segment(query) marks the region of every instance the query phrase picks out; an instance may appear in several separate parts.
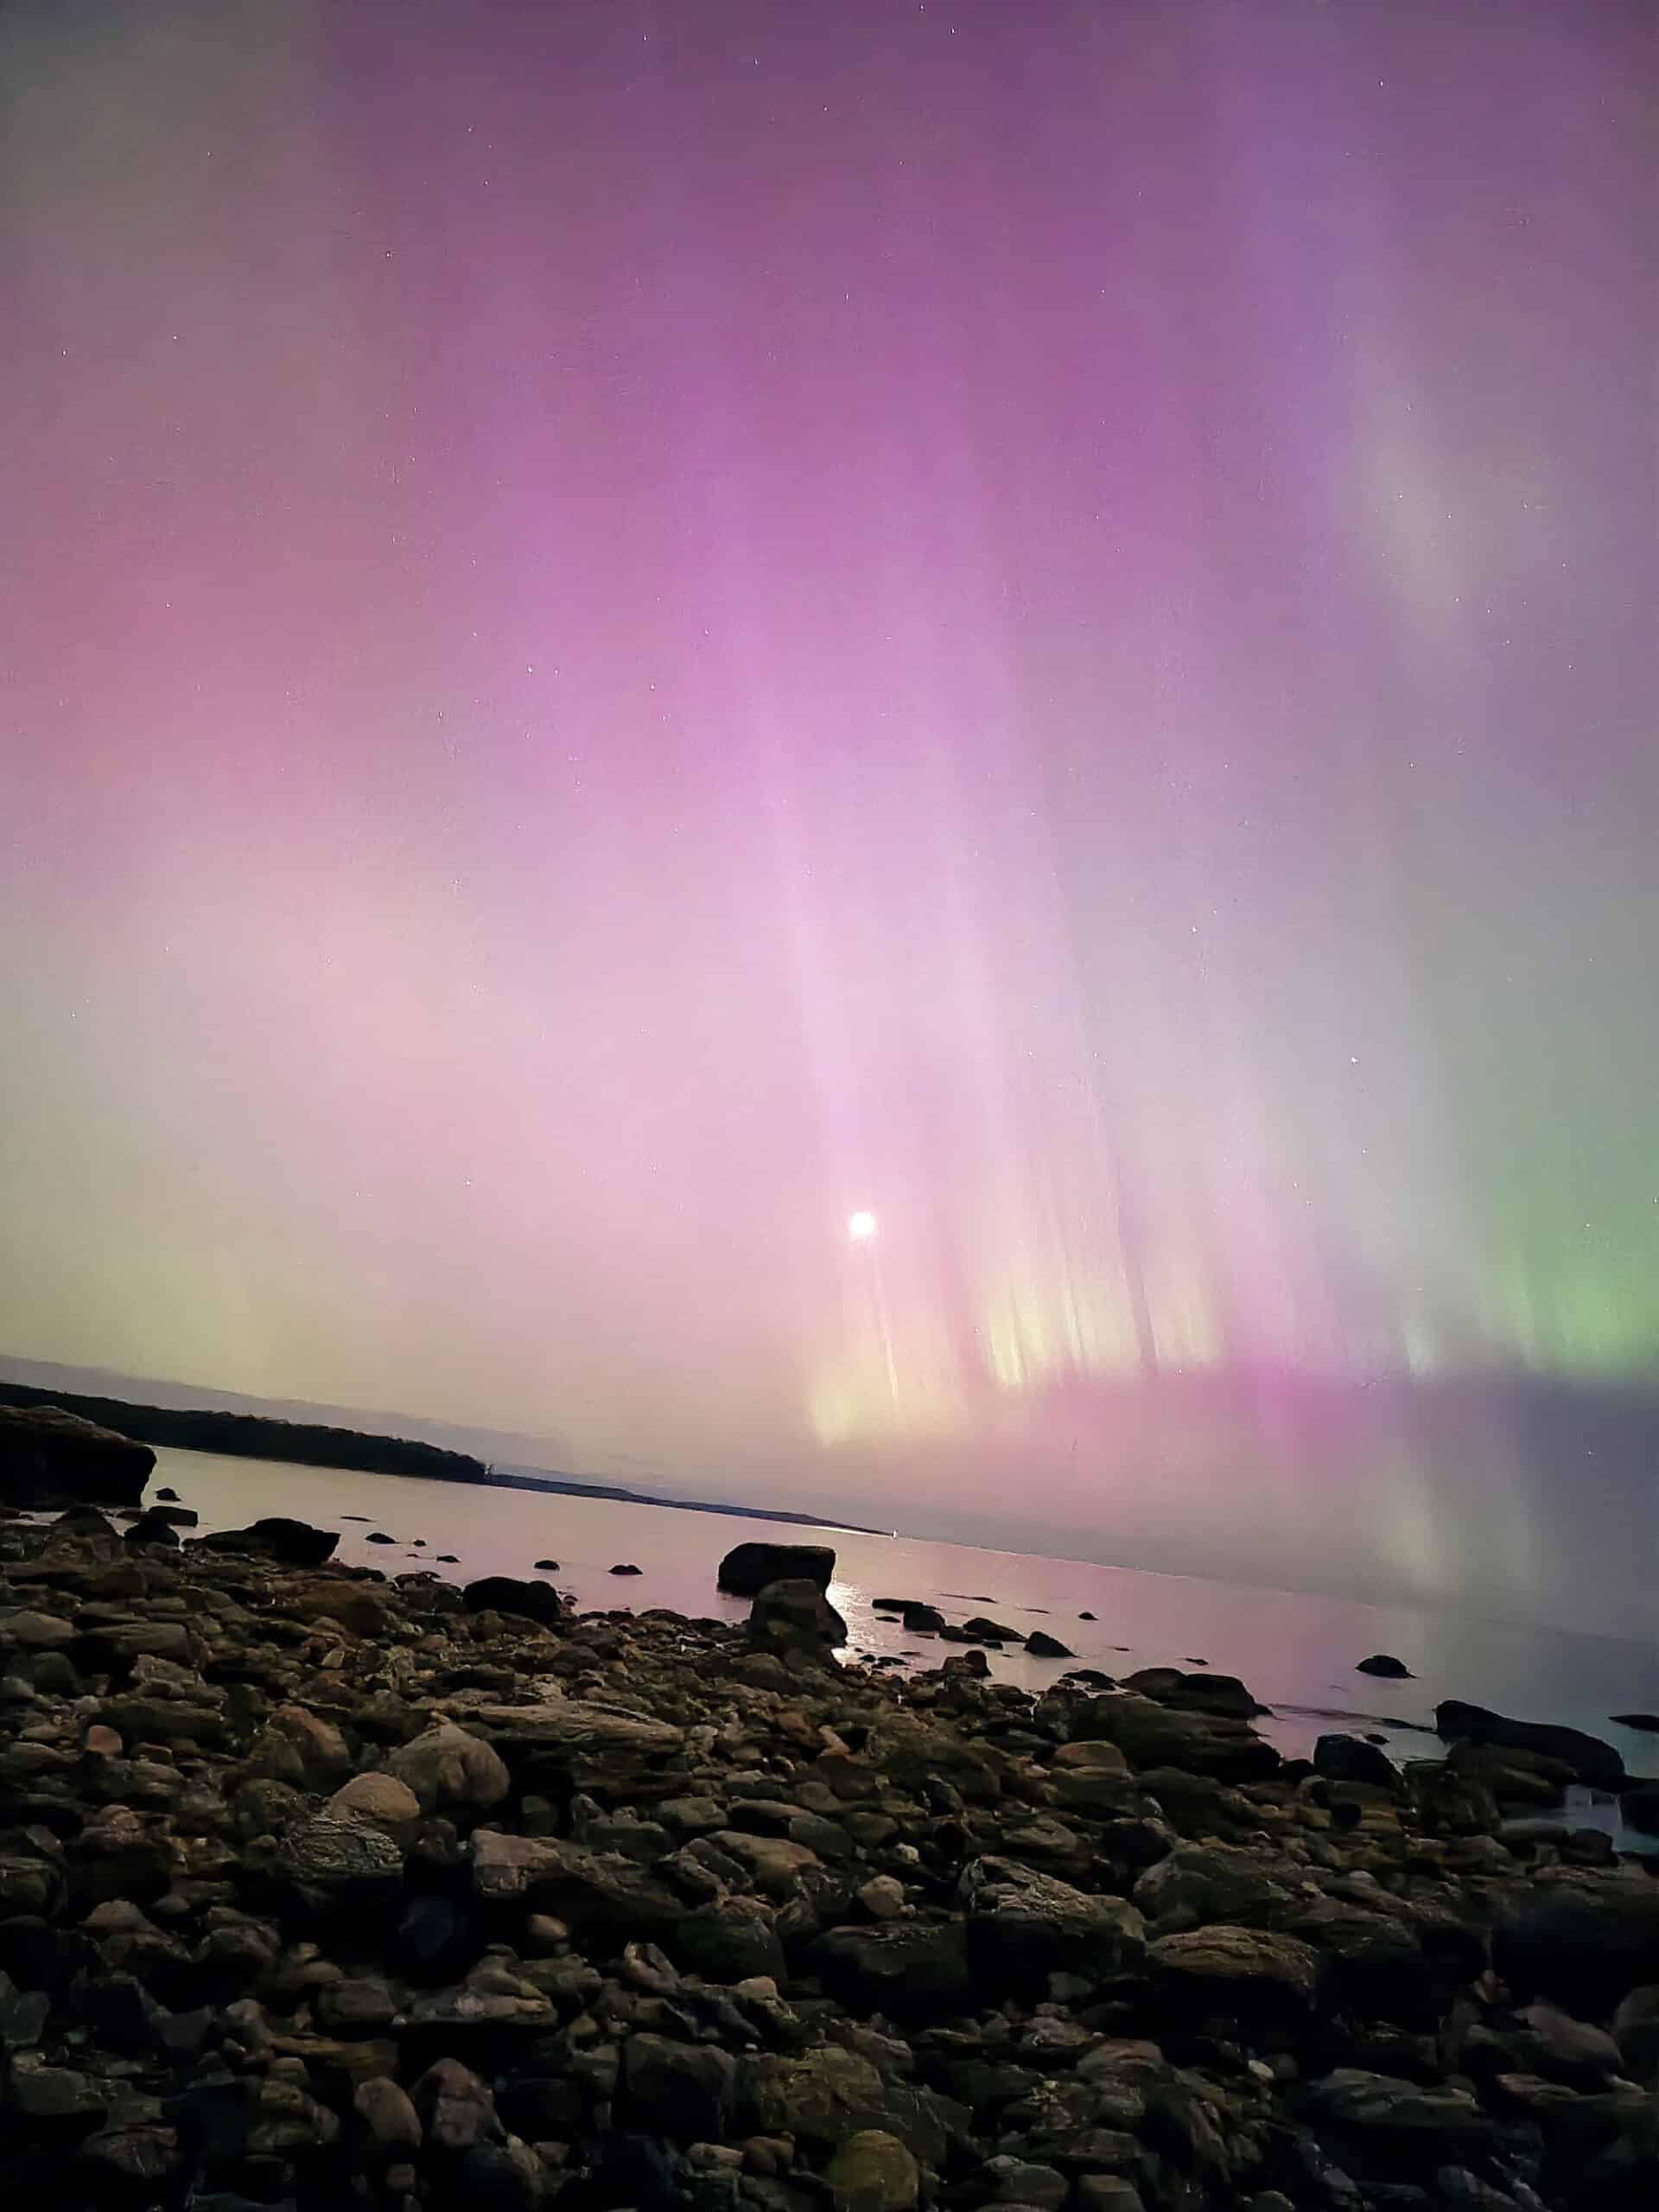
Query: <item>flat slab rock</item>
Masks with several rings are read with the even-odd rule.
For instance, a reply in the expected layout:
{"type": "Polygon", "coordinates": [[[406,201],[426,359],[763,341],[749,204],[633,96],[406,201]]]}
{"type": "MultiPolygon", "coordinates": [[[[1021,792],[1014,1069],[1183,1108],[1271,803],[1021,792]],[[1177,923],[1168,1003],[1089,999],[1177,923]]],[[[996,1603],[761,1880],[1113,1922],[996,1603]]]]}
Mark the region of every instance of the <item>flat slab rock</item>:
{"type": "Polygon", "coordinates": [[[597,1703],[575,1699],[562,1699],[533,1706],[487,1705],[476,1708],[469,1717],[500,1746],[529,1748],[542,1752],[588,1755],[610,1751],[636,1755],[666,1755],[682,1748],[684,1731],[672,1724],[650,1719],[597,1703]]]}

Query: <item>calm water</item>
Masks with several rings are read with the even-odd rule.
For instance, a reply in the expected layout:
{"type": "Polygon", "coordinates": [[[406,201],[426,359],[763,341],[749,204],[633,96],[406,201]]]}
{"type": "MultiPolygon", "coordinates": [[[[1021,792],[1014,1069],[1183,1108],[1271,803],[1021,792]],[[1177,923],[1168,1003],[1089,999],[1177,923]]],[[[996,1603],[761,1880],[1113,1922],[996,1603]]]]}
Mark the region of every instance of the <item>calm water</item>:
{"type": "Polygon", "coordinates": [[[993,1673],[1034,1689],[1081,1662],[1120,1676],[1146,1664],[1205,1665],[1240,1676],[1275,1715],[1262,1726],[1286,1752],[1306,1753],[1320,1731],[1345,1725],[1383,1730],[1396,1757],[1433,1755],[1437,1740],[1393,1723],[1430,1723],[1437,1700],[1455,1695],[1526,1719],[1569,1723],[1617,1743],[1632,1772],[1659,1773],[1659,1738],[1611,1726],[1613,1711],[1659,1711],[1659,1645],[1580,1635],[1459,1614],[1375,1606],[1300,1592],[912,1540],[752,1522],[730,1516],[160,1449],[150,1493],[168,1484],[200,1514],[203,1534],[276,1511],[340,1530],[338,1558],[394,1574],[426,1566],[457,1581],[495,1573],[529,1576],[541,1556],[561,1562],[549,1580],[584,1609],[668,1607],[689,1615],[744,1619],[748,1602],[719,1594],[715,1573],[724,1552],[748,1538],[831,1542],[838,1557],[830,1597],[849,1621],[854,1653],[900,1653],[929,1668],[957,1647],[906,1634],[873,1610],[878,1596],[925,1599],[956,1620],[984,1611],[1028,1630],[1041,1625],[1075,1652],[1073,1662],[992,1656],[993,1673]],[[1376,1650],[1398,1655],[1418,1679],[1381,1682],[1353,1671],[1356,1661],[1376,1650]],[[642,1568],[639,1578],[613,1578],[608,1569],[625,1560],[642,1568]],[[374,1531],[397,1538],[395,1547],[366,1541],[374,1531]],[[454,1553],[458,1564],[436,1567],[441,1553],[454,1553]]]}

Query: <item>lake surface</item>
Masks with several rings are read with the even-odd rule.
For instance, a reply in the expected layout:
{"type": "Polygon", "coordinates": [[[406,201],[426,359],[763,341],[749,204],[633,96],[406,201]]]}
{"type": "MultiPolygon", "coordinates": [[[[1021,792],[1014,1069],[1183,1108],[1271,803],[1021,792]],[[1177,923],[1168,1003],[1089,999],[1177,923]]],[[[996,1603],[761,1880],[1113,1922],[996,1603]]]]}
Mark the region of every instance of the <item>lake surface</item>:
{"type": "MultiPolygon", "coordinates": [[[[1307,1754],[1318,1733],[1341,1727],[1382,1732],[1396,1758],[1436,1755],[1439,1739],[1423,1732],[1440,1699],[1456,1696],[1522,1718],[1574,1725],[1618,1745],[1631,1772],[1659,1775],[1659,1738],[1611,1726],[1611,1713],[1659,1711],[1659,1645],[1438,1611],[1377,1606],[1295,1592],[897,1537],[755,1522],[725,1515],[160,1449],[149,1496],[165,1484],[200,1513],[201,1534],[278,1512],[340,1531],[338,1559],[394,1575],[425,1567],[459,1582],[496,1573],[532,1578],[539,1557],[560,1562],[545,1578],[583,1610],[669,1608],[683,1614],[741,1621],[748,1603],[718,1592],[715,1575],[723,1554],[744,1540],[829,1542],[838,1556],[830,1597],[849,1623],[851,1655],[904,1654],[912,1668],[932,1668],[957,1647],[909,1634],[873,1609],[880,1596],[922,1599],[957,1621],[982,1611],[1027,1631],[1042,1626],[1074,1652],[1073,1660],[1034,1661],[1021,1652],[989,1656],[994,1675],[1038,1690],[1079,1663],[1121,1676],[1145,1665],[1205,1666],[1239,1676],[1274,1713],[1261,1727],[1288,1755],[1307,1754]],[[1387,1682],[1354,1672],[1357,1661],[1379,1650],[1399,1656],[1417,1679],[1387,1682]],[[638,1565],[639,1578],[613,1577],[618,1562],[638,1565]]],[[[1603,1826],[1618,1824],[1611,1800],[1592,1811],[1603,1826]]]]}

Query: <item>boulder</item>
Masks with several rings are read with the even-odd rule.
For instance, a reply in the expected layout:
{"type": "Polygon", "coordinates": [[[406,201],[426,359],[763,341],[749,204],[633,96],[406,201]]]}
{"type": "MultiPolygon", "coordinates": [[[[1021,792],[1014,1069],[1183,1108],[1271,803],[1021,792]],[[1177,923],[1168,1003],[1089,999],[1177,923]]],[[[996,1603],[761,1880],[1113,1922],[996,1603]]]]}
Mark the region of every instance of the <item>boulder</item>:
{"type": "Polygon", "coordinates": [[[1068,1658],[1075,1656],[1071,1649],[1058,1639],[1040,1630],[1032,1633],[1026,1640],[1026,1649],[1030,1656],[1043,1658],[1068,1658]]]}
{"type": "Polygon", "coordinates": [[[1122,1897],[1094,1896],[1007,1857],[985,1857],[969,1863],[959,1886],[966,1910],[969,1961],[992,1989],[1046,1997],[1048,1974],[1058,1970],[1096,1980],[1137,1965],[1146,1945],[1141,1912],[1122,1897]]]}
{"type": "Polygon", "coordinates": [[[1538,1753],[1567,1764],[1579,1782],[1604,1789],[1618,1790],[1627,1779],[1622,1755],[1611,1745],[1573,1727],[1516,1720],[1478,1706],[1452,1700],[1441,1701],[1435,1708],[1436,1732],[1444,1739],[1538,1753]]]}
{"type": "Polygon", "coordinates": [[[1611,2031],[1619,2050],[1624,2071],[1631,2078],[1651,2082],[1659,2072],[1659,1985],[1649,1984],[1631,1989],[1620,2001],[1611,2019],[1611,2031]]]}
{"type": "Polygon", "coordinates": [[[314,1899],[356,1906],[387,1901],[402,1885],[403,1854],[398,1844],[378,1827],[356,1817],[341,1817],[328,1810],[286,1831],[280,1842],[273,1870],[302,1894],[314,1899]]]}
{"type": "Polygon", "coordinates": [[[1484,2113],[1470,2089],[1445,2083],[1431,2087],[1357,2068],[1341,2068],[1313,2084],[1303,2099],[1303,2108],[1322,2134],[1360,2152],[1369,2160],[1380,2160],[1391,2171],[1429,2176],[1443,2165],[1478,2154],[1497,2132],[1497,2124],[1484,2113]]]}
{"type": "Polygon", "coordinates": [[[1074,1741],[1097,1737],[1117,1744],[1135,1769],[1167,1767],[1192,1772],[1218,1782],[1240,1783],[1263,1779],[1276,1772],[1282,1762],[1279,1751],[1234,1714],[1208,1715],[1177,1709],[1158,1700],[1125,1691],[1091,1698],[1072,1718],[1071,1732],[1074,1741]]]}
{"type": "Polygon", "coordinates": [[[332,1557],[339,1541],[338,1532],[323,1530],[300,1521],[282,1516],[265,1516],[242,1529],[219,1531],[195,1540],[195,1545],[212,1552],[252,1553],[292,1566],[320,1567],[332,1557]]]}
{"type": "Polygon", "coordinates": [[[0,1500],[15,1508],[35,1509],[61,1501],[89,1500],[116,1507],[138,1505],[156,1459],[152,1448],[80,1416],[48,1404],[25,1408],[0,1406],[0,1500]]]}
{"type": "Polygon", "coordinates": [[[1356,1663],[1356,1670],[1378,1678],[1397,1680],[1414,1679],[1411,1670],[1397,1657],[1388,1654],[1375,1654],[1356,1663]]]}
{"type": "Polygon", "coordinates": [[[817,1545],[793,1545],[753,1541],[739,1544],[722,1559],[718,1572],[718,1588],[731,1594],[754,1597],[772,1583],[803,1580],[811,1583],[821,1592],[826,1590],[834,1573],[836,1554],[831,1548],[817,1545]]]}
{"type": "Polygon", "coordinates": [[[467,1611],[475,1613],[488,1611],[530,1620],[543,1626],[554,1626],[565,1616],[565,1607],[557,1592],[547,1585],[503,1576],[484,1577],[464,1586],[463,1601],[467,1611]]]}
{"type": "Polygon", "coordinates": [[[1313,1764],[1316,1773],[1330,1780],[1376,1786],[1398,1794],[1404,1788],[1402,1775],[1381,1750],[1363,1738],[1343,1732],[1319,1736],[1316,1742],[1313,1764]]]}
{"type": "Polygon", "coordinates": [[[751,1649],[779,1656],[796,1651],[823,1656],[848,1640],[847,1623],[814,1580],[779,1580],[766,1586],[753,1599],[748,1626],[751,1649]]]}
{"type": "MultiPolygon", "coordinates": [[[[124,1540],[127,1546],[155,1545],[174,1549],[180,1548],[180,1540],[175,1525],[168,1509],[159,1508],[143,1511],[127,1530],[124,1540]]],[[[199,1516],[192,1513],[185,1525],[194,1525],[199,1516]]]]}
{"type": "Polygon", "coordinates": [[[408,1842],[419,1825],[423,1808],[412,1789],[388,1773],[370,1771],[356,1775],[333,1795],[325,1809],[335,1817],[357,1819],[375,1827],[397,1841],[408,1842]]]}
{"type": "Polygon", "coordinates": [[[487,1813],[507,1795],[511,1785],[509,1772],[499,1752],[483,1738],[450,1722],[429,1729],[390,1754],[385,1761],[385,1771],[411,1789],[423,1812],[487,1813]]]}
{"type": "Polygon", "coordinates": [[[643,1574],[643,1571],[637,1564],[625,1562],[613,1565],[609,1570],[611,1576],[636,1577],[643,1574]]]}
{"type": "Polygon", "coordinates": [[[286,1782],[305,1789],[337,1787],[349,1777],[352,1769],[351,1749],[335,1724],[296,1703],[277,1707],[250,1749],[247,1773],[286,1782]]]}
{"type": "Polygon", "coordinates": [[[771,1908],[758,1897],[735,1896],[683,1915],[664,1941],[681,1969],[715,1984],[730,1984],[760,1976],[780,1979],[785,1972],[785,1957],[771,1908]]]}
{"type": "Polygon", "coordinates": [[[975,1982],[969,1967],[966,1928],[959,1919],[938,1922],[910,1921],[875,1926],[845,1926],[830,1929],[811,1946],[807,1955],[807,1970],[818,1977],[829,1994],[850,2009],[865,2013],[879,2012],[895,2018],[931,2020],[970,2008],[975,1982]]]}
{"type": "Polygon", "coordinates": [[[913,2155],[901,2140],[883,2130],[863,2130],[846,2139],[832,2156],[823,2174],[830,2189],[836,2212],[912,2212],[918,2201],[921,2172],[913,2155]]]}
{"type": "Polygon", "coordinates": [[[562,1919],[576,1936],[620,1943],[640,1937],[654,1940],[674,1934],[685,1913],[683,1901],[664,1884],[621,1853],[594,1852],[572,1843],[480,1830],[471,1839],[471,1878],[474,1894],[484,1908],[531,1909],[562,1919]]]}
{"type": "Polygon", "coordinates": [[[767,2052],[747,2058],[739,2064],[738,2115],[757,2133],[794,2137],[818,2147],[837,2147],[868,2129],[894,2134],[920,2161],[935,2166],[942,2162],[949,2144],[950,2109],[925,2092],[884,2081],[869,2056],[827,2043],[797,2058],[767,2052]]]}
{"type": "Polygon", "coordinates": [[[1659,1835],[1659,1783],[1647,1783],[1625,1789],[1621,1798],[1621,1810],[1624,1822],[1644,1834],[1659,1835]]]}
{"type": "Polygon", "coordinates": [[[735,2091],[736,2061],[719,2046],[676,2040],[652,2033],[635,2033],[624,2046],[621,2082],[624,2123],[647,2130],[696,2139],[719,2139],[735,2091]]]}
{"type": "Polygon", "coordinates": [[[1178,1933],[1213,1922],[1260,1927],[1268,1925],[1290,1903],[1284,1861],[1223,1845],[1184,1843],[1141,1874],[1132,1891],[1135,1906],[1161,1935],[1178,1933]]]}
{"type": "Polygon", "coordinates": [[[1580,2018],[1604,2018],[1628,1993],[1643,1985],[1659,1982],[1659,1883],[1585,1882],[1530,1892],[1495,1929],[1492,1940],[1492,1966],[1521,1999],[1546,1995],[1580,2018]]]}
{"type": "Polygon", "coordinates": [[[1174,1667],[1141,1669],[1124,1678],[1124,1689],[1181,1711],[1247,1720],[1265,1710],[1238,1678],[1208,1671],[1185,1673],[1174,1667]]]}
{"type": "Polygon", "coordinates": [[[531,1706],[486,1705],[476,1707],[471,1717],[490,1737],[510,1766],[528,1757],[572,1769],[586,1762],[626,1763],[664,1757],[678,1750],[684,1741],[683,1732],[674,1725],[586,1700],[560,1698],[531,1706]]]}
{"type": "Polygon", "coordinates": [[[358,2084],[353,2094],[353,2110],[379,2160],[390,2162],[420,2150],[424,2133],[417,2113],[407,2093],[391,2076],[377,2075],[358,2084]]]}
{"type": "Polygon", "coordinates": [[[1321,1975],[1319,1955],[1308,1945],[1289,1936],[1233,1925],[1216,1924],[1159,1937],[1147,1947],[1147,1960],[1165,1999],[1185,2011],[1230,2018],[1309,2010],[1321,1975]]]}

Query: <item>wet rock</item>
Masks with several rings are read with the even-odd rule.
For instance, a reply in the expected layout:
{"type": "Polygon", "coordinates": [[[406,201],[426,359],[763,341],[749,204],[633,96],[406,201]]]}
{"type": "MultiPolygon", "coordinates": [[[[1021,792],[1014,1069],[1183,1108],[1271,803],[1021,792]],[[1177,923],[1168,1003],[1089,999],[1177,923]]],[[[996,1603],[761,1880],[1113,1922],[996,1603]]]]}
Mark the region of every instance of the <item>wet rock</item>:
{"type": "Polygon", "coordinates": [[[945,1617],[935,1606],[924,1603],[909,1603],[903,1605],[900,1624],[906,1633],[937,1633],[946,1625],[945,1617]]]}
{"type": "Polygon", "coordinates": [[[1226,1714],[1204,1715],[1173,1708],[1161,1702],[1128,1691],[1089,1699],[1071,1721],[1073,1740],[1099,1738],[1116,1743],[1135,1769],[1161,1767],[1190,1771],[1217,1781],[1238,1783],[1264,1779],[1276,1772],[1281,1762],[1279,1752],[1236,1717],[1226,1714]]]}
{"type": "Polygon", "coordinates": [[[1648,1783],[1625,1789],[1621,1798],[1621,1810],[1624,1822],[1645,1834],[1659,1835],[1659,1784],[1648,1783]]]}
{"type": "Polygon", "coordinates": [[[836,1554],[831,1548],[817,1545],[793,1545],[753,1541],[739,1544],[722,1559],[717,1573],[718,1588],[731,1594],[754,1597],[772,1583],[804,1580],[813,1584],[820,1592],[827,1590],[833,1575],[836,1554]]]}
{"type": "MultiPolygon", "coordinates": [[[[152,1546],[177,1549],[181,1541],[175,1526],[169,1515],[163,1509],[142,1513],[127,1530],[124,1541],[129,1547],[152,1546]]],[[[188,1525],[194,1525],[197,1518],[194,1514],[189,1516],[188,1525]]]]}
{"type": "Polygon", "coordinates": [[[338,1531],[325,1531],[297,1520],[282,1516],[264,1516],[242,1529],[217,1532],[195,1540],[195,1544],[208,1552],[253,1554],[297,1567],[315,1567],[331,1559],[339,1541],[338,1531]]]}
{"type": "Polygon", "coordinates": [[[1356,1670],[1382,1679],[1403,1680],[1414,1679],[1411,1670],[1398,1658],[1391,1655],[1378,1653],[1356,1662],[1356,1670]]]}
{"type": "Polygon", "coordinates": [[[529,1619],[543,1626],[556,1626],[565,1616],[565,1607],[557,1592],[547,1586],[503,1576],[481,1578],[464,1586],[463,1601],[467,1611],[473,1613],[492,1611],[505,1615],[529,1619]]]}
{"type": "Polygon", "coordinates": [[[626,1562],[614,1565],[607,1571],[613,1576],[633,1577],[641,1575],[643,1571],[638,1565],[626,1562]]]}
{"type": "Polygon", "coordinates": [[[1039,1630],[1033,1633],[1026,1638],[1026,1650],[1033,1657],[1052,1658],[1068,1658],[1075,1656],[1069,1647],[1046,1632],[1039,1630]]]}
{"type": "Polygon", "coordinates": [[[1021,1631],[1015,1628],[1000,1624],[989,1617],[974,1616],[964,1621],[955,1633],[964,1640],[984,1643],[1024,1643],[1026,1639],[1021,1631]]]}
{"type": "Polygon", "coordinates": [[[754,1598],[747,1629],[752,1649],[779,1656],[798,1652],[815,1657],[825,1655],[848,1640],[847,1623],[813,1580],[799,1580],[769,1583],[754,1598]]]}
{"type": "Polygon", "coordinates": [[[1264,1710],[1238,1678],[1207,1671],[1185,1673],[1175,1668],[1142,1669],[1125,1678],[1125,1689],[1181,1710],[1245,1721],[1264,1710]]]}
{"type": "Polygon", "coordinates": [[[1397,1792],[1405,1786],[1399,1770],[1382,1751],[1362,1737],[1335,1733],[1320,1736],[1316,1742],[1313,1764],[1316,1773],[1331,1780],[1359,1783],[1397,1792]]]}
{"type": "Polygon", "coordinates": [[[1501,1749],[1539,1753],[1565,1764],[1579,1781],[1600,1789],[1618,1790],[1627,1780],[1623,1758],[1614,1747],[1582,1732],[1568,1727],[1515,1720],[1480,1707],[1457,1700],[1442,1700],[1435,1708],[1436,1730],[1443,1739],[1497,1746],[1501,1749]]]}
{"type": "Polygon", "coordinates": [[[549,1558],[543,1558],[533,1563],[537,1572],[556,1572],[559,1570],[560,1561],[549,1558]]]}
{"type": "Polygon", "coordinates": [[[836,2212],[912,2212],[918,2201],[921,2177],[917,2160],[904,2143],[884,2130],[862,2130],[847,2138],[834,2152],[823,2173],[831,2192],[836,2212]]]}

